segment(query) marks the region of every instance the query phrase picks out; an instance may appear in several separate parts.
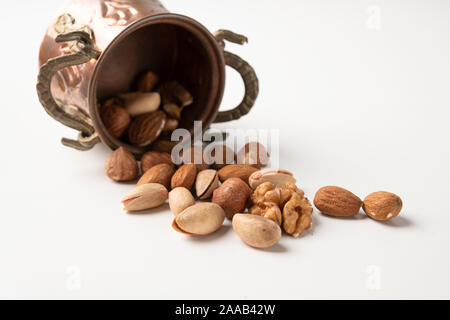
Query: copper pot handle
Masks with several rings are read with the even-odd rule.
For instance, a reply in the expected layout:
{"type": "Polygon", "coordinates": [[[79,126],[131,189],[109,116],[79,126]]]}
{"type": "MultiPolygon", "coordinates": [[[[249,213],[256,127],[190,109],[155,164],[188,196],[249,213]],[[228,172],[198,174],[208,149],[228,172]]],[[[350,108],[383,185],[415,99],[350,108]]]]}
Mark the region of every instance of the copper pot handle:
{"type": "Polygon", "coordinates": [[[219,112],[214,122],[217,123],[225,122],[239,119],[243,116],[249,113],[249,112],[254,105],[259,93],[259,81],[254,69],[244,60],[238,56],[225,50],[225,40],[234,43],[243,45],[248,42],[247,37],[232,32],[227,30],[218,30],[214,35],[219,44],[224,50],[225,63],[237,71],[241,76],[244,82],[245,88],[245,95],[241,103],[235,108],[231,110],[219,112]]]}
{"type": "Polygon", "coordinates": [[[96,49],[93,39],[89,33],[82,31],[76,31],[61,34],[56,37],[56,43],[76,41],[72,46],[74,53],[57,57],[49,60],[40,68],[37,85],[37,91],[41,104],[49,115],[59,122],[80,132],[77,140],[73,140],[65,138],[62,139],[62,143],[66,146],[84,151],[92,148],[101,141],[96,132],[91,119],[83,110],[75,106],[62,104],[54,100],[51,90],[51,82],[54,75],[60,70],[70,66],[83,64],[88,62],[92,59],[96,59],[100,56],[101,52],[96,49]]]}

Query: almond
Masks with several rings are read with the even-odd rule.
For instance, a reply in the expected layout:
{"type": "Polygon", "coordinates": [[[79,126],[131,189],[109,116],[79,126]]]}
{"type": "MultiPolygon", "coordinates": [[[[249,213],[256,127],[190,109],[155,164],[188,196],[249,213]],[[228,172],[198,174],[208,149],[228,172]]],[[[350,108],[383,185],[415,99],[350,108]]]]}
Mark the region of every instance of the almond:
{"type": "Polygon", "coordinates": [[[157,183],[162,185],[167,188],[170,186],[170,182],[174,172],[173,166],[168,164],[161,164],[153,167],[146,172],[137,183],[137,186],[139,186],[150,183],[157,183]]]}
{"type": "Polygon", "coordinates": [[[197,169],[196,165],[192,164],[187,164],[183,165],[176,171],[171,180],[171,185],[172,189],[179,187],[183,187],[189,190],[191,189],[194,184],[196,177],[197,173],[197,169]]]}
{"type": "Polygon", "coordinates": [[[361,199],[349,191],[345,189],[339,187],[333,186],[322,187],[315,195],[314,204],[318,210],[327,215],[339,217],[345,217],[354,216],[358,214],[360,210],[362,203],[361,199]]]}
{"type": "Polygon", "coordinates": [[[146,72],[139,77],[137,81],[137,89],[141,92],[151,92],[158,84],[160,80],[158,76],[155,73],[151,72],[146,72]]]}
{"type": "Polygon", "coordinates": [[[232,149],[225,145],[221,144],[217,145],[211,147],[213,148],[208,147],[205,151],[205,153],[209,158],[208,163],[212,163],[213,164],[215,168],[220,169],[228,165],[235,164],[236,162],[236,155],[234,151],[232,149]]]}
{"type": "Polygon", "coordinates": [[[165,153],[169,153],[169,155],[172,151],[172,149],[180,142],[167,140],[159,139],[153,143],[152,146],[152,150],[155,151],[165,153]]]}
{"type": "Polygon", "coordinates": [[[157,111],[152,113],[142,115],[136,118],[131,124],[129,128],[128,135],[129,141],[134,145],[140,147],[144,147],[149,145],[157,139],[160,135],[164,129],[167,117],[163,111],[157,111]]]}
{"type": "Polygon", "coordinates": [[[258,171],[258,169],[249,165],[228,165],[219,170],[219,177],[222,182],[227,180],[231,178],[239,178],[245,182],[247,183],[249,182],[249,178],[254,172],[258,171]]]}
{"type": "Polygon", "coordinates": [[[174,160],[175,164],[180,162],[184,164],[195,164],[199,172],[210,168],[210,165],[206,161],[203,148],[202,147],[193,145],[194,146],[184,148],[180,150],[179,154],[173,154],[174,160]]]}
{"type": "Polygon", "coordinates": [[[153,167],[157,165],[165,163],[173,166],[171,155],[167,153],[163,153],[152,151],[151,151],[144,154],[141,159],[141,165],[142,173],[146,172],[153,167]]]}
{"type": "Polygon", "coordinates": [[[174,103],[178,105],[182,108],[192,104],[194,99],[190,92],[185,89],[181,84],[175,81],[170,81],[172,82],[167,82],[163,84],[159,87],[158,91],[161,95],[164,104],[169,103],[174,103]]]}
{"type": "Polygon", "coordinates": [[[381,191],[370,194],[366,197],[363,204],[363,209],[368,216],[373,219],[379,221],[387,221],[392,219],[399,215],[402,209],[403,204],[400,197],[392,193],[388,192],[381,191]]]}
{"type": "Polygon", "coordinates": [[[131,122],[131,118],[127,111],[123,108],[117,105],[104,105],[101,110],[101,117],[103,124],[110,134],[116,138],[120,138],[124,133],[128,127],[131,122]]]}

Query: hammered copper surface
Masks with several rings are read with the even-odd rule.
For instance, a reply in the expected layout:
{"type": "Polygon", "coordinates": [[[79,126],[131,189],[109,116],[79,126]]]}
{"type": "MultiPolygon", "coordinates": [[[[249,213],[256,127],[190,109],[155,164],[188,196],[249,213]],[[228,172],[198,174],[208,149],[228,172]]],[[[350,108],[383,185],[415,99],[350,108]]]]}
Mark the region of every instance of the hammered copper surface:
{"type": "MultiPolygon", "coordinates": [[[[87,25],[92,29],[96,45],[100,50],[104,50],[116,36],[128,27],[132,23],[148,16],[168,12],[160,2],[156,0],[69,0],[66,7],[64,7],[59,14],[68,13],[75,18],[77,25],[87,25]]],[[[93,61],[83,65],[73,66],[60,71],[54,78],[52,82],[52,92],[54,97],[62,103],[78,106],[88,113],[89,108],[88,103],[88,84],[97,61],[93,61]]],[[[55,29],[55,19],[48,28],[41,46],[39,57],[39,66],[41,66],[50,59],[56,57],[69,53],[70,49],[67,44],[56,44],[55,39],[58,34],[55,29]]]]}

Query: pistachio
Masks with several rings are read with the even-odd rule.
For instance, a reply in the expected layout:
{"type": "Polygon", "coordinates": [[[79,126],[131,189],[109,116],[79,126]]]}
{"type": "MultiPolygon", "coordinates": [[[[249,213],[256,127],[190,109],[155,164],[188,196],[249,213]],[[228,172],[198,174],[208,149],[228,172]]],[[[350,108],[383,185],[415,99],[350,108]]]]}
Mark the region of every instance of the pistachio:
{"type": "Polygon", "coordinates": [[[271,182],[277,187],[284,187],[286,183],[290,182],[296,184],[296,179],[294,178],[292,173],[286,170],[274,169],[264,169],[253,173],[249,178],[249,184],[252,189],[256,189],[259,185],[265,182],[271,182]]]}
{"type": "Polygon", "coordinates": [[[204,170],[198,173],[196,181],[196,193],[198,198],[202,200],[207,199],[211,197],[213,192],[218,188],[219,184],[219,179],[217,170],[207,169],[209,170],[204,170]]]}
{"type": "Polygon", "coordinates": [[[215,232],[221,227],[225,219],[225,213],[221,207],[213,203],[200,203],[189,207],[176,216],[173,222],[172,227],[178,232],[189,235],[207,235],[215,232]]]}
{"type": "Polygon", "coordinates": [[[179,187],[174,189],[169,193],[169,205],[171,210],[174,214],[175,216],[177,215],[186,209],[194,205],[195,204],[195,200],[191,192],[187,189],[183,187],[179,187]]]}
{"type": "Polygon", "coordinates": [[[161,206],[167,200],[168,196],[168,191],[162,184],[151,183],[139,186],[125,196],[122,201],[123,207],[125,211],[130,212],[140,211],[155,208],[161,206]]]}
{"type": "Polygon", "coordinates": [[[234,230],[244,243],[252,247],[259,248],[268,248],[278,243],[282,236],[281,228],[273,221],[260,216],[245,214],[236,214],[233,218],[232,224],[234,230]]]}

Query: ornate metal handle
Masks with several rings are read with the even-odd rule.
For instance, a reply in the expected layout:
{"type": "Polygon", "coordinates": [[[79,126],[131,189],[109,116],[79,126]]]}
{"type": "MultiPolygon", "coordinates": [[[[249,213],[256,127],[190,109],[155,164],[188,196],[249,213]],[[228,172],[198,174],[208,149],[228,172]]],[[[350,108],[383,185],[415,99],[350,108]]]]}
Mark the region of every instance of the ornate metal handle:
{"type": "Polygon", "coordinates": [[[62,143],[66,146],[74,148],[83,151],[91,149],[94,145],[101,141],[93,126],[92,121],[86,113],[78,107],[70,105],[65,105],[55,101],[51,91],[51,81],[53,77],[58,71],[67,67],[86,63],[93,59],[98,59],[101,53],[96,48],[91,35],[87,32],[83,31],[76,31],[61,34],[56,37],[56,42],[69,42],[76,41],[72,47],[74,54],[65,55],[48,60],[41,68],[38,76],[37,89],[39,100],[48,114],[55,119],[63,124],[76,130],[80,131],[78,139],[74,140],[63,138],[62,143]]]}
{"type": "MultiPolygon", "coordinates": [[[[225,63],[240,73],[245,85],[245,95],[241,103],[235,108],[231,110],[220,112],[214,122],[217,123],[237,120],[248,113],[254,105],[259,93],[259,81],[254,69],[243,59],[236,55],[224,50],[225,63]]],[[[232,32],[227,30],[219,30],[214,35],[220,46],[225,50],[225,40],[234,43],[243,45],[248,42],[247,37],[232,32]]]]}

